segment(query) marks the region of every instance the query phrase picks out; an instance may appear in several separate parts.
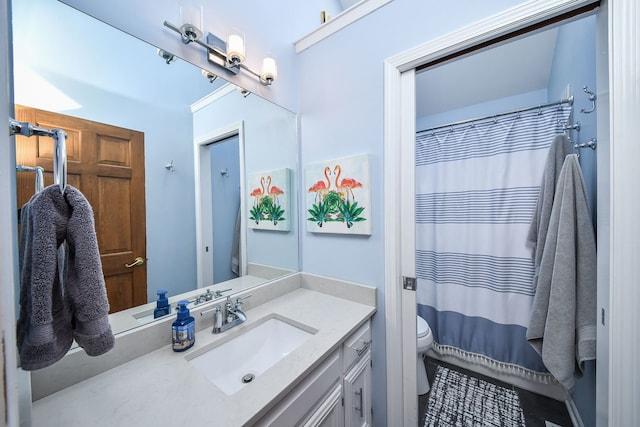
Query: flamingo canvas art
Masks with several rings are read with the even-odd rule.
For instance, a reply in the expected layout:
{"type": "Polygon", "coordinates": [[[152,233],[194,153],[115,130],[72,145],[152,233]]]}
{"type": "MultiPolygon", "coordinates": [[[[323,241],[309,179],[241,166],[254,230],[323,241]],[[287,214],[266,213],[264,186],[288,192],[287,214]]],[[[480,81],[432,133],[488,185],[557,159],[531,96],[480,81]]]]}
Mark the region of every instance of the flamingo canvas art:
{"type": "Polygon", "coordinates": [[[312,232],[371,235],[370,204],[370,176],[369,155],[359,155],[309,165],[305,166],[305,188],[306,192],[307,230],[312,232]]]}
{"type": "Polygon", "coordinates": [[[281,169],[258,173],[250,174],[248,180],[249,197],[248,206],[248,228],[265,230],[286,231],[290,231],[290,169],[281,169]]]}

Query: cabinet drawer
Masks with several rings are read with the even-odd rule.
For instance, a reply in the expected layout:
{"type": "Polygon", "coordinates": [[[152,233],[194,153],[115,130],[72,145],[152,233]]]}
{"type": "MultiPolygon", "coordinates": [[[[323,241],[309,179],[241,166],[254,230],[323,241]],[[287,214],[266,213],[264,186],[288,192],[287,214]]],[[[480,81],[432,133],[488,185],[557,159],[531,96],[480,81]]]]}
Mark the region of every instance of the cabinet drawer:
{"type": "Polygon", "coordinates": [[[346,372],[367,350],[371,345],[371,334],[370,321],[368,320],[346,340],[343,346],[344,359],[343,372],[346,372]]]}

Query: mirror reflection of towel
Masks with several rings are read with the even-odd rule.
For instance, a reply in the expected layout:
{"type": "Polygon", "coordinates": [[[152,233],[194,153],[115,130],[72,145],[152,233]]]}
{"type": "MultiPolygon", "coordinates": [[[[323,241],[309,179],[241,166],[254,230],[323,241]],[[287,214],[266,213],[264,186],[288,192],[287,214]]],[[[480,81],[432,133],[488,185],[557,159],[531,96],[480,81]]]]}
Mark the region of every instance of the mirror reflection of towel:
{"type": "Polygon", "coordinates": [[[17,326],[17,338],[22,370],[42,369],[58,361],[66,354],[74,339],[90,356],[98,356],[113,348],[115,341],[108,320],[109,307],[96,236],[92,208],[81,192],[68,185],[63,196],[57,185],[52,185],[32,197],[28,204],[23,207],[20,246],[20,313],[17,326]]]}
{"type": "Polygon", "coordinates": [[[553,376],[569,391],[574,385],[575,377],[581,375],[584,361],[596,359],[596,244],[584,182],[577,155],[571,153],[566,158],[559,177],[540,265],[538,281],[527,334],[528,341],[541,356],[544,364],[553,376]]]}
{"type": "Polygon", "coordinates": [[[242,275],[241,274],[240,269],[240,245],[241,223],[241,210],[239,206],[238,210],[236,222],[234,232],[232,245],[231,262],[231,268],[232,272],[238,276],[242,275]]]}

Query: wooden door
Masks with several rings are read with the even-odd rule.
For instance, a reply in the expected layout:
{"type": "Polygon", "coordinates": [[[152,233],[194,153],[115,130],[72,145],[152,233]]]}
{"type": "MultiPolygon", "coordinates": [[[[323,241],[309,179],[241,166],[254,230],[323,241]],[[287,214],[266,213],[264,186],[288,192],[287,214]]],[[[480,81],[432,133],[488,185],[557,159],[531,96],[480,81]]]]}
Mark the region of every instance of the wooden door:
{"type": "MultiPolygon", "coordinates": [[[[59,128],[67,132],[67,171],[68,183],[81,191],[93,208],[98,242],[111,313],[147,303],[146,264],[146,226],[144,173],[144,133],[136,131],[28,107],[16,106],[16,119],[49,129],[59,128]],[[125,265],[132,263],[137,256],[145,260],[144,264],[129,268],[125,265]]],[[[43,167],[45,171],[45,185],[53,184],[53,139],[48,137],[24,137],[18,136],[16,140],[16,160],[18,164],[43,167]]],[[[18,174],[18,206],[22,206],[34,193],[35,173],[23,172],[18,174]]]]}

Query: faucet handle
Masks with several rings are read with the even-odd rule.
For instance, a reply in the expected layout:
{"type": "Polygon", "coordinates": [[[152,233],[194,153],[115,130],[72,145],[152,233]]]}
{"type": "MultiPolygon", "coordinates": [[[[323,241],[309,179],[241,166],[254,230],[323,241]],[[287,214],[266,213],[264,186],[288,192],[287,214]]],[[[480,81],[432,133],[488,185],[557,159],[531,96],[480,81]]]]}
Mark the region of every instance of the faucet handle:
{"type": "Polygon", "coordinates": [[[209,313],[214,312],[214,322],[213,326],[212,333],[216,333],[216,331],[219,331],[222,326],[222,315],[221,306],[217,305],[212,308],[207,310],[205,310],[200,313],[201,315],[202,316],[209,313]]]}
{"type": "Polygon", "coordinates": [[[215,293],[215,297],[217,298],[221,297],[224,292],[230,291],[233,289],[231,288],[227,288],[229,289],[220,290],[216,290],[215,293]]]}
{"type": "Polygon", "coordinates": [[[252,296],[252,294],[248,294],[250,295],[245,295],[247,296],[237,298],[236,301],[235,305],[236,309],[241,309],[242,305],[244,301],[252,296]]]}
{"type": "Polygon", "coordinates": [[[245,300],[253,296],[251,295],[253,294],[248,294],[250,295],[245,295],[247,296],[237,298],[236,303],[237,305],[237,303],[241,303],[245,300]]]}
{"type": "Polygon", "coordinates": [[[217,305],[212,308],[201,312],[200,311],[200,315],[203,316],[212,312],[216,312],[216,313],[221,311],[221,309],[220,305],[217,305]]]}

